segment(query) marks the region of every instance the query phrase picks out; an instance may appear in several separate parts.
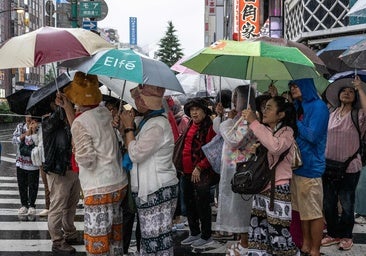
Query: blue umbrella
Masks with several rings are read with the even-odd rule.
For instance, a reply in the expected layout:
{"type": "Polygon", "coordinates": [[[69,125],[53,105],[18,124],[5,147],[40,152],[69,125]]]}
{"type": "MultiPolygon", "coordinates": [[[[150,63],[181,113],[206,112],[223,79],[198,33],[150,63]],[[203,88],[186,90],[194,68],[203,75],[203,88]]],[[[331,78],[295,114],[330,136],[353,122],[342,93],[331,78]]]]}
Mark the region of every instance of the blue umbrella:
{"type": "Polygon", "coordinates": [[[326,65],[329,70],[333,73],[351,70],[354,69],[347,65],[339,58],[338,57],[346,50],[351,46],[362,40],[366,39],[366,35],[355,35],[353,36],[340,37],[330,42],[324,49],[320,50],[317,54],[323,61],[326,65]]]}

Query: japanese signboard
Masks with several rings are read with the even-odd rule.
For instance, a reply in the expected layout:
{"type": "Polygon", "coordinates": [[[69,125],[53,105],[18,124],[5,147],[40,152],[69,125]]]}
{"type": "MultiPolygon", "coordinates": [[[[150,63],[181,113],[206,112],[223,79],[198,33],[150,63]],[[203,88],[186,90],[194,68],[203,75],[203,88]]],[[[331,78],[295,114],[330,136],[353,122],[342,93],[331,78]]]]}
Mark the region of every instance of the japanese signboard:
{"type": "Polygon", "coordinates": [[[260,4],[260,0],[235,0],[234,29],[233,34],[237,36],[236,40],[241,41],[250,38],[258,36],[260,31],[260,13],[259,8],[260,4]]]}
{"type": "Polygon", "coordinates": [[[137,18],[135,17],[129,17],[129,21],[130,37],[130,45],[137,45],[137,18]]]}
{"type": "Polygon", "coordinates": [[[101,15],[101,2],[93,1],[82,1],[84,2],[80,2],[79,6],[80,10],[79,16],[82,17],[87,17],[91,18],[96,17],[100,17],[101,15]]]}

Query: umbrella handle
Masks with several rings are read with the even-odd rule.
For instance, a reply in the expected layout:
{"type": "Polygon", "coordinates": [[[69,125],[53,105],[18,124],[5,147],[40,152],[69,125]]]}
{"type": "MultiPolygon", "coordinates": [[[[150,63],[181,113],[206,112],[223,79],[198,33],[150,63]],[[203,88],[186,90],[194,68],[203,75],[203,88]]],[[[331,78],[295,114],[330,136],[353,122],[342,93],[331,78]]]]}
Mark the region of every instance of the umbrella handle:
{"type": "Polygon", "coordinates": [[[118,116],[122,111],[123,105],[123,98],[126,85],[127,80],[124,80],[123,88],[122,91],[121,95],[119,108],[118,112],[118,116]]]}
{"type": "Polygon", "coordinates": [[[58,93],[59,91],[59,89],[57,81],[56,69],[55,68],[54,62],[52,62],[52,68],[54,76],[55,83],[57,91],[58,93]]]}

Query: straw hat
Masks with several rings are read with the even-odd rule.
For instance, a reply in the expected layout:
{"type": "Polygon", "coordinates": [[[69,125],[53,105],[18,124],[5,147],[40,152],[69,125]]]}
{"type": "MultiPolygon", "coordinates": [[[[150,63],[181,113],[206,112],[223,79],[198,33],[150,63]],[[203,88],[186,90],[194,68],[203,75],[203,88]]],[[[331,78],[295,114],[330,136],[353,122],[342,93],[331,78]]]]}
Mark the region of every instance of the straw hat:
{"type": "MultiPolygon", "coordinates": [[[[325,95],[327,100],[333,107],[337,107],[340,106],[339,94],[341,89],[347,87],[351,88],[355,88],[353,84],[354,78],[342,78],[337,80],[336,80],[330,84],[328,86],[325,92],[325,95]]],[[[356,94],[356,100],[355,107],[359,109],[361,105],[360,100],[357,93],[356,94]]],[[[366,93],[366,84],[362,82],[362,88],[366,93]]]]}
{"type": "Polygon", "coordinates": [[[70,100],[75,104],[82,106],[87,106],[98,105],[102,100],[102,94],[99,88],[99,84],[97,76],[95,75],[86,74],[82,72],[76,72],[73,80],[69,86],[65,87],[63,91],[70,100]]]}

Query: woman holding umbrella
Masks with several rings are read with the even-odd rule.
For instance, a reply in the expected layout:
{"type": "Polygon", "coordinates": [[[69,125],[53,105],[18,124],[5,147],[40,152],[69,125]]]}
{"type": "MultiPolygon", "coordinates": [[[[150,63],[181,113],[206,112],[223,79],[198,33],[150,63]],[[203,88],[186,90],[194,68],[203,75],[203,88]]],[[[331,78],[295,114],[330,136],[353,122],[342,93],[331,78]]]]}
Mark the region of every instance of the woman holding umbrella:
{"type": "Polygon", "coordinates": [[[322,240],[322,246],[329,246],[337,243],[340,250],[349,250],[353,245],[352,236],[352,232],[354,225],[354,215],[355,193],[359,178],[362,165],[359,153],[360,139],[365,132],[366,128],[366,97],[365,90],[366,86],[361,81],[357,75],[355,79],[349,78],[340,79],[330,84],[326,91],[326,97],[328,101],[335,109],[330,115],[328,126],[328,131],[326,149],[327,166],[323,178],[324,204],[324,213],[327,224],[327,234],[322,240]],[[343,169],[337,171],[330,163],[335,162],[337,166],[345,165],[343,169]],[[337,204],[339,200],[342,208],[341,217],[339,218],[337,204]],[[361,134],[358,133],[357,122],[361,134]]]}
{"type": "Polygon", "coordinates": [[[125,145],[132,163],[132,169],[130,170],[131,180],[131,190],[136,206],[141,230],[140,255],[173,255],[172,221],[177,203],[178,193],[178,182],[176,170],[173,164],[172,157],[174,146],[174,139],[171,127],[164,110],[163,105],[163,97],[165,89],[161,87],[144,84],[137,87],[131,90],[131,94],[134,100],[138,112],[142,114],[142,119],[135,128],[135,114],[133,110],[127,111],[123,111],[119,116],[120,118],[119,123],[115,117],[114,125],[119,128],[120,132],[125,135],[125,145]]]}

